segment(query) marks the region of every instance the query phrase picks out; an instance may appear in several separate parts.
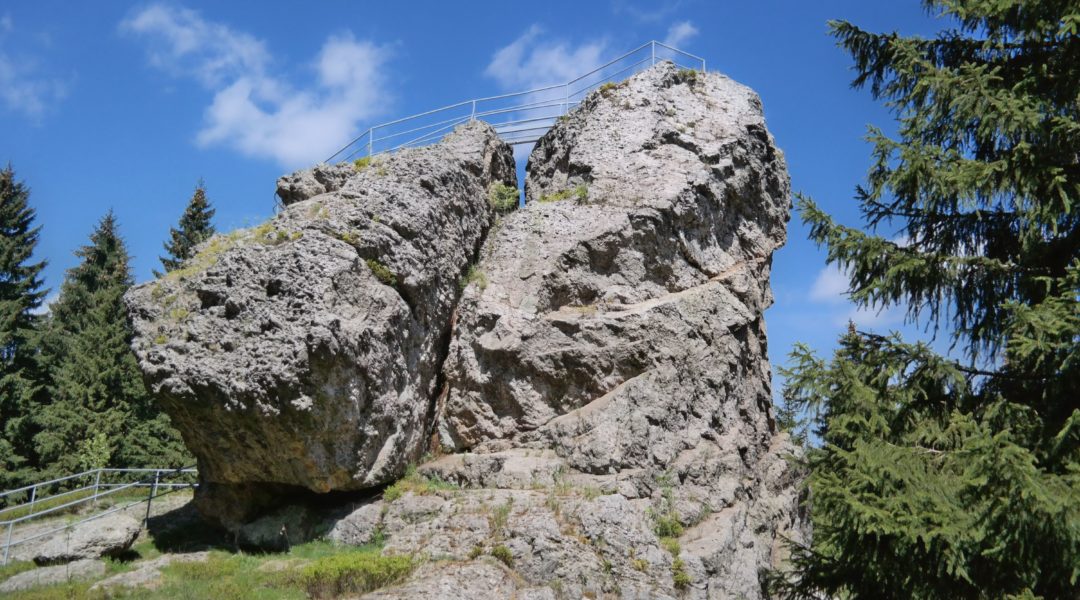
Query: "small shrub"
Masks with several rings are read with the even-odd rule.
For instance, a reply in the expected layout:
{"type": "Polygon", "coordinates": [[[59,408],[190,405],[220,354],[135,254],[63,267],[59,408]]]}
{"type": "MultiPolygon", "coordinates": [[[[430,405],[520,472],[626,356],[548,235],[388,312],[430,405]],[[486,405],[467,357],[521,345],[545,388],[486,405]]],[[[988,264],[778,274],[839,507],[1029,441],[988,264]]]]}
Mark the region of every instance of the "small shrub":
{"type": "Polygon", "coordinates": [[[472,560],[479,558],[483,553],[483,549],[482,545],[475,545],[471,550],[468,557],[472,560]]]}
{"type": "Polygon", "coordinates": [[[473,283],[477,284],[478,288],[482,291],[486,289],[488,282],[485,272],[474,265],[471,265],[468,269],[461,281],[459,287],[463,290],[473,283]]]}
{"type": "Polygon", "coordinates": [[[367,156],[356,159],[353,163],[354,168],[356,172],[360,172],[367,168],[371,164],[372,160],[372,156],[367,156]]]}
{"type": "Polygon", "coordinates": [[[503,563],[509,568],[513,568],[514,564],[514,559],[512,553],[508,547],[500,544],[494,547],[491,551],[491,556],[503,563]]]}
{"type": "Polygon", "coordinates": [[[385,265],[374,259],[367,259],[366,261],[367,265],[375,277],[384,284],[393,287],[397,285],[397,279],[393,272],[385,265]]]}
{"type": "Polygon", "coordinates": [[[355,246],[359,243],[360,239],[359,235],[354,231],[347,231],[343,232],[336,232],[332,235],[338,239],[348,244],[355,246]]]}
{"type": "Polygon", "coordinates": [[[402,581],[416,568],[417,563],[412,556],[405,555],[393,556],[383,556],[373,552],[353,552],[321,558],[303,568],[300,575],[300,581],[310,596],[317,599],[334,598],[345,595],[364,593],[402,581]]]}
{"type": "Polygon", "coordinates": [[[665,513],[667,514],[654,515],[654,531],[658,537],[665,538],[676,538],[683,534],[683,527],[674,513],[665,513]]]}
{"type": "Polygon", "coordinates": [[[190,311],[186,308],[182,307],[177,307],[170,310],[168,314],[168,317],[173,320],[178,322],[182,322],[186,320],[190,315],[190,311]]]}
{"type": "Polygon", "coordinates": [[[168,337],[163,333],[159,333],[154,339],[153,341],[155,345],[163,345],[167,343],[168,337]]]}
{"type": "Polygon", "coordinates": [[[612,82],[606,82],[598,88],[599,93],[605,98],[608,98],[614,91],[620,87],[618,83],[612,82]]]}
{"type": "Polygon", "coordinates": [[[676,558],[673,562],[671,568],[674,586],[678,589],[684,589],[688,587],[692,581],[686,569],[685,562],[681,559],[676,558]]]}
{"type": "Polygon", "coordinates": [[[691,87],[697,84],[699,80],[700,72],[694,69],[680,69],[676,74],[676,82],[685,83],[691,87]]]}
{"type": "Polygon", "coordinates": [[[640,572],[647,572],[648,566],[648,562],[644,559],[634,559],[631,563],[632,567],[636,570],[640,572]]]}
{"type": "Polygon", "coordinates": [[[660,538],[660,544],[670,555],[677,557],[681,551],[681,547],[678,540],[676,538],[668,537],[660,538]]]}
{"type": "Polygon", "coordinates": [[[510,212],[514,210],[518,207],[520,194],[518,188],[507,185],[500,182],[492,185],[489,190],[489,203],[497,212],[504,213],[510,212]]]}

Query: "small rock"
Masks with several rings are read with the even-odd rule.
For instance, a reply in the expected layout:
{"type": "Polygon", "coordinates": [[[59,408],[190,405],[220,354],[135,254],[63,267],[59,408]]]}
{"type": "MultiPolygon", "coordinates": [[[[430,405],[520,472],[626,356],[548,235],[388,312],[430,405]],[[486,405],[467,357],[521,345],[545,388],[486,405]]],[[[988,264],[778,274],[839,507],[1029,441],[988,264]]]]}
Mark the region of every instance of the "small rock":
{"type": "Polygon", "coordinates": [[[74,581],[83,581],[104,575],[106,570],[105,564],[101,560],[85,559],[65,564],[38,568],[15,575],[0,583],[0,593],[6,594],[30,589],[36,587],[64,583],[74,581]]]}
{"type": "Polygon", "coordinates": [[[164,555],[140,564],[134,570],[118,574],[98,582],[91,587],[91,591],[104,590],[123,587],[132,588],[155,589],[161,585],[163,578],[161,568],[171,564],[197,562],[205,562],[209,555],[207,551],[191,553],[164,555]]]}
{"type": "Polygon", "coordinates": [[[127,515],[121,514],[112,514],[80,524],[57,535],[46,542],[37,552],[33,559],[39,565],[62,563],[88,558],[96,558],[119,555],[130,548],[141,530],[141,522],[127,515]]]}

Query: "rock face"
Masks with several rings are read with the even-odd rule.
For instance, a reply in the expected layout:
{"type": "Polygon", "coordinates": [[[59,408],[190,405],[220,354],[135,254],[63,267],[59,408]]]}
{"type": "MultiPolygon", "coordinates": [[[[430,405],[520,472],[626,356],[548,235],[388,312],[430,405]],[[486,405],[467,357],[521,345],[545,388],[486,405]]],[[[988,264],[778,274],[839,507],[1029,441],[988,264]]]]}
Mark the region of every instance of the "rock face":
{"type": "Polygon", "coordinates": [[[66,564],[37,568],[14,575],[0,583],[0,593],[7,594],[28,590],[33,588],[91,579],[104,575],[106,571],[106,565],[102,560],[84,559],[66,564]]]}
{"type": "Polygon", "coordinates": [[[128,550],[137,538],[141,529],[141,523],[128,515],[116,513],[89,521],[62,532],[51,538],[37,550],[33,560],[40,565],[63,563],[85,559],[95,559],[108,556],[116,556],[128,550]]]}
{"type": "Polygon", "coordinates": [[[478,267],[485,277],[463,294],[446,367],[448,390],[440,413],[439,438],[448,451],[470,450],[481,455],[439,473],[454,482],[504,485],[517,479],[550,480],[554,468],[595,476],[593,484],[617,493],[602,507],[582,512],[582,528],[596,516],[627,525],[622,561],[629,562],[628,549],[656,547],[656,534],[674,534],[668,515],[696,537],[683,542],[682,556],[693,587],[701,596],[759,598],[758,573],[783,553],[781,536],[798,537],[797,488],[783,456],[793,451],[771,419],[771,389],[763,312],[772,302],[769,279],[772,252],[784,243],[791,193],[784,160],[765,128],[760,101],[752,91],[720,75],[681,71],[668,63],[593,94],[540,141],[529,159],[525,208],[507,217],[486,245],[478,267]],[[549,451],[539,459],[507,450],[549,451]]]}
{"type": "Polygon", "coordinates": [[[772,252],[784,243],[791,196],[785,162],[765,127],[761,104],[754,92],[719,74],[702,74],[662,63],[620,84],[599,89],[541,139],[529,159],[525,207],[497,218],[487,204],[490,184],[514,181],[510,153],[485,126],[471,125],[434,147],[377,159],[358,173],[350,166],[323,166],[279,180],[279,194],[289,205],[266,229],[211,241],[183,273],[135,290],[128,299],[140,334],[135,344],[150,383],[200,459],[202,511],[228,523],[249,519],[260,500],[285,504],[276,494],[298,487],[314,491],[362,489],[394,479],[427,448],[439,454],[377,500],[360,500],[334,514],[285,507],[235,530],[251,543],[279,546],[300,531],[324,531],[337,543],[360,545],[382,540],[387,553],[423,554],[433,559],[404,583],[372,597],[667,598],[765,598],[760,573],[783,564],[786,539],[804,540],[806,523],[799,509],[799,477],[786,458],[799,452],[773,422],[764,311],[772,302],[769,280],[772,252]]]}
{"type": "Polygon", "coordinates": [[[492,183],[516,184],[512,152],[486,123],[464,125],[436,146],[400,151],[367,164],[321,167],[279,181],[286,208],[265,225],[212,239],[180,270],[131,290],[126,299],[137,334],[133,345],[148,384],[199,461],[201,484],[197,498],[202,512],[227,525],[235,525],[288,492],[363,489],[393,480],[426,449],[439,376],[461,277],[474,258],[495,216],[488,199],[492,183]]]}

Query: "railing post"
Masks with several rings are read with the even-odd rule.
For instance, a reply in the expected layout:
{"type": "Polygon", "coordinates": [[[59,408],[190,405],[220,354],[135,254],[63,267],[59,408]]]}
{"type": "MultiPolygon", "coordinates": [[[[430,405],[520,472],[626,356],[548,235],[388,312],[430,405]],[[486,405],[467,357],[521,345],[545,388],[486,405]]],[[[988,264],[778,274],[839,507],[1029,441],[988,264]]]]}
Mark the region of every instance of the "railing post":
{"type": "Polygon", "coordinates": [[[156,492],[160,476],[160,470],[156,470],[153,484],[152,484],[150,493],[148,497],[146,515],[144,523],[148,524],[149,519],[151,515],[152,500],[156,492]]]}
{"type": "Polygon", "coordinates": [[[568,113],[568,104],[569,82],[564,85],[564,96],[563,113],[564,115],[568,113]]]}
{"type": "Polygon", "coordinates": [[[656,44],[655,40],[650,42],[651,50],[651,66],[655,66],[656,62],[656,44]]]}
{"type": "Polygon", "coordinates": [[[31,495],[29,505],[29,513],[31,516],[34,512],[34,507],[36,499],[36,495],[37,485],[34,485],[31,490],[31,495]]]}
{"type": "Polygon", "coordinates": [[[471,104],[471,110],[470,121],[474,121],[476,116],[476,100],[474,99],[471,104]]]}
{"type": "Polygon", "coordinates": [[[92,506],[96,508],[97,504],[97,499],[99,492],[102,469],[97,468],[95,476],[94,490],[92,498],[92,506]]]}
{"type": "Polygon", "coordinates": [[[5,545],[4,554],[4,560],[3,564],[8,565],[14,522],[9,522],[5,545]]]}
{"type": "Polygon", "coordinates": [[[370,157],[373,153],[373,128],[368,130],[368,139],[369,137],[368,146],[368,151],[367,155],[370,157]]]}

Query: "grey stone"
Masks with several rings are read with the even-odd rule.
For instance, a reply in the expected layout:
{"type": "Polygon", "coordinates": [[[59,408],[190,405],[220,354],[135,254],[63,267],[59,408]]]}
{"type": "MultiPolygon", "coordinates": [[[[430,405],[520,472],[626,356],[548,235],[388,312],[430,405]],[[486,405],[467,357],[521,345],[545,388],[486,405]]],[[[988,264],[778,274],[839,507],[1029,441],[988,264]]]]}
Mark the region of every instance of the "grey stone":
{"type": "Polygon", "coordinates": [[[105,575],[106,567],[103,561],[91,559],[83,559],[65,564],[52,566],[40,567],[14,575],[0,583],[0,593],[12,593],[42,586],[93,579],[105,575]]]}
{"type": "Polygon", "coordinates": [[[100,581],[91,586],[90,591],[107,590],[118,588],[129,588],[156,589],[163,583],[164,577],[160,569],[171,564],[199,562],[205,562],[209,556],[208,552],[201,552],[174,554],[167,554],[138,564],[133,570],[116,574],[100,581]]]}
{"type": "Polygon", "coordinates": [[[493,560],[460,564],[431,564],[421,567],[407,583],[368,594],[363,598],[374,600],[406,599],[410,600],[417,599],[443,600],[448,599],[491,600],[504,600],[508,598],[517,598],[518,585],[512,572],[493,560]]]}
{"type": "Polygon", "coordinates": [[[304,490],[317,493],[373,487],[398,477],[426,449],[452,312],[460,292],[459,283],[495,217],[488,199],[490,184],[516,182],[512,153],[488,125],[478,122],[461,126],[439,144],[377,157],[365,168],[322,166],[284,182],[286,208],[263,226],[213,238],[180,270],[129,291],[126,300],[136,332],[133,346],[148,385],[198,459],[201,482],[196,501],[205,515],[232,528],[283,497],[304,490]]]}
{"type": "Polygon", "coordinates": [[[82,523],[55,535],[37,549],[33,558],[34,562],[40,565],[61,563],[73,561],[119,555],[129,549],[141,531],[141,523],[132,517],[121,513],[115,513],[82,523]]]}

